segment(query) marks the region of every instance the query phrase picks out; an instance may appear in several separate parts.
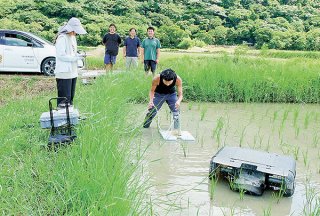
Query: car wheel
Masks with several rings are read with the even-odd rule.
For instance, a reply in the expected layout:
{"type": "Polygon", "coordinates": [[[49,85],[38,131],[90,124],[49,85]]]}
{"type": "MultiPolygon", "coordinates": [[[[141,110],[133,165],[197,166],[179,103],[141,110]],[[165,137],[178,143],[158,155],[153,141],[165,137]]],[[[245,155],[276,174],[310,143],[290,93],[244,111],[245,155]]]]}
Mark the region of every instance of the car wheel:
{"type": "Polygon", "coordinates": [[[291,189],[286,189],[284,192],[283,196],[286,197],[290,197],[294,194],[295,188],[295,184],[293,181],[293,188],[291,189]]]}
{"type": "Polygon", "coordinates": [[[41,67],[41,72],[48,76],[53,76],[54,74],[54,73],[56,62],[55,58],[51,57],[50,57],[46,59],[42,62],[41,67]]]}

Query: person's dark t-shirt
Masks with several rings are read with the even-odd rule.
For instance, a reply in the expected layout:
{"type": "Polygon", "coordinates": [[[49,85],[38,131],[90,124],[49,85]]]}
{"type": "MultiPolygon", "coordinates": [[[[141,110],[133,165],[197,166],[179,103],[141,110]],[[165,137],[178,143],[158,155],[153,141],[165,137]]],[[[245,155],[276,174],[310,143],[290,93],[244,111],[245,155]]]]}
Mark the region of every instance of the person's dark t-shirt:
{"type": "Polygon", "coordinates": [[[119,48],[120,42],[121,44],[121,39],[119,35],[115,33],[113,34],[107,33],[103,38],[103,42],[105,45],[106,49],[106,53],[113,56],[117,56],[118,54],[119,48]]]}
{"type": "Polygon", "coordinates": [[[158,86],[156,87],[155,92],[159,93],[160,94],[171,94],[176,92],[176,88],[175,88],[177,77],[176,75],[174,78],[172,84],[171,84],[168,86],[163,83],[163,77],[161,73],[160,75],[160,81],[158,86]]]}
{"type": "Polygon", "coordinates": [[[126,38],[124,42],[124,46],[126,46],[126,56],[129,57],[138,57],[137,48],[140,47],[140,40],[139,38],[135,36],[134,38],[128,37],[126,38]]]}

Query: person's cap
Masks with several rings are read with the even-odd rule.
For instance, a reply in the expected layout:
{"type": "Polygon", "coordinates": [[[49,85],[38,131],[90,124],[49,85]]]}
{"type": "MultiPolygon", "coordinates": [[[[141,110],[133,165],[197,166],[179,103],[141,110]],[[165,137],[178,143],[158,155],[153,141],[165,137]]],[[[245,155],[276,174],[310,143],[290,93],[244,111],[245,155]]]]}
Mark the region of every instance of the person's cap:
{"type": "Polygon", "coordinates": [[[86,30],[82,27],[80,20],[77,18],[73,17],[67,22],[67,26],[69,26],[71,30],[75,32],[77,34],[87,34],[86,30]]]}

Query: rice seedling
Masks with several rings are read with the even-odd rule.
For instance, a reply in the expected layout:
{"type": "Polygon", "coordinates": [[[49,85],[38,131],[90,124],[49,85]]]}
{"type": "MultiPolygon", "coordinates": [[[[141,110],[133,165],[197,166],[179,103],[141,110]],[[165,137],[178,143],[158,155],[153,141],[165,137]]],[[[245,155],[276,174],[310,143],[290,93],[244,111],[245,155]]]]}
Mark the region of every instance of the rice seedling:
{"type": "Polygon", "coordinates": [[[293,124],[296,129],[297,126],[298,118],[299,114],[299,110],[297,109],[295,109],[293,113],[293,124]]]}
{"type": "Polygon", "coordinates": [[[303,160],[305,168],[306,167],[308,167],[309,162],[308,164],[309,160],[308,162],[308,149],[304,151],[302,151],[303,160]]]}
{"type": "Polygon", "coordinates": [[[273,116],[273,122],[275,122],[276,121],[278,117],[278,112],[280,111],[274,111],[273,116]]]}
{"type": "Polygon", "coordinates": [[[317,148],[320,140],[320,138],[316,132],[313,137],[313,138],[312,146],[315,148],[317,148]]]}
{"type": "Polygon", "coordinates": [[[299,153],[300,151],[300,147],[299,146],[295,146],[293,147],[293,151],[294,159],[297,160],[298,160],[299,153]]]}
{"type": "Polygon", "coordinates": [[[271,210],[272,210],[271,206],[266,207],[268,208],[263,209],[263,216],[271,216],[271,210]]]}
{"type": "Polygon", "coordinates": [[[210,199],[213,200],[214,194],[217,186],[218,178],[215,178],[209,182],[209,189],[210,195],[210,199]]]}
{"type": "Polygon", "coordinates": [[[300,133],[300,127],[296,126],[298,127],[295,127],[295,138],[299,138],[298,137],[300,133]]]}
{"type": "Polygon", "coordinates": [[[306,200],[304,204],[303,211],[302,210],[303,215],[314,216],[318,216],[320,213],[320,192],[316,190],[317,189],[313,186],[311,184],[309,180],[308,179],[305,183],[305,200],[306,200]]]}
{"type": "Polygon", "coordinates": [[[234,205],[228,208],[221,208],[222,214],[225,216],[232,216],[237,215],[236,212],[236,208],[234,205]]]}
{"type": "Polygon", "coordinates": [[[288,117],[289,111],[290,110],[285,110],[283,114],[282,120],[281,123],[281,127],[283,131],[283,127],[285,126],[285,123],[288,117]]]}
{"type": "Polygon", "coordinates": [[[248,126],[245,126],[242,131],[240,137],[239,146],[241,147],[242,146],[246,131],[246,127],[248,126]]]}
{"type": "Polygon", "coordinates": [[[205,106],[202,106],[202,108],[200,112],[200,120],[202,121],[204,118],[208,108],[207,105],[203,105],[205,106]]]}
{"type": "Polygon", "coordinates": [[[221,140],[220,138],[221,132],[224,126],[224,121],[223,117],[220,117],[217,122],[217,124],[213,131],[213,138],[215,138],[216,139],[218,143],[218,147],[220,146],[221,140]]]}
{"type": "Polygon", "coordinates": [[[271,136],[269,136],[267,144],[265,148],[265,151],[269,152],[270,146],[270,144],[271,136]]]}
{"type": "Polygon", "coordinates": [[[307,129],[309,125],[310,121],[310,114],[308,113],[306,113],[306,115],[304,119],[304,128],[307,129]]]}

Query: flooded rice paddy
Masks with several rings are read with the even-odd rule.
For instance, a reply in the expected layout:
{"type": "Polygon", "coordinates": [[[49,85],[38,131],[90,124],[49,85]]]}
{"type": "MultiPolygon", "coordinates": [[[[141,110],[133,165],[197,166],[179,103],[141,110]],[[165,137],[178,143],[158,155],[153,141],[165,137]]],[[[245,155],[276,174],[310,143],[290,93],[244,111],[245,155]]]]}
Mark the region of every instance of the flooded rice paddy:
{"type": "MultiPolygon", "coordinates": [[[[144,159],[140,170],[150,185],[148,192],[150,213],[156,215],[295,215],[316,215],[320,213],[320,133],[320,110],[318,105],[285,104],[237,104],[183,103],[181,110],[181,122],[182,130],[187,130],[196,138],[196,142],[170,141],[164,141],[159,134],[156,120],[152,123],[150,128],[141,130],[141,135],[136,143],[144,153],[144,159]],[[222,146],[240,146],[282,154],[291,155],[296,159],[297,165],[296,187],[294,195],[288,198],[279,196],[279,194],[271,190],[266,190],[261,197],[238,193],[230,190],[227,181],[221,179],[217,182],[208,180],[209,163],[211,158],[222,146]]],[[[159,124],[163,129],[168,128],[170,112],[165,104],[159,114],[159,124]]],[[[134,105],[133,113],[146,109],[144,105],[134,105]]],[[[142,113],[137,120],[141,122],[142,113]]]]}

